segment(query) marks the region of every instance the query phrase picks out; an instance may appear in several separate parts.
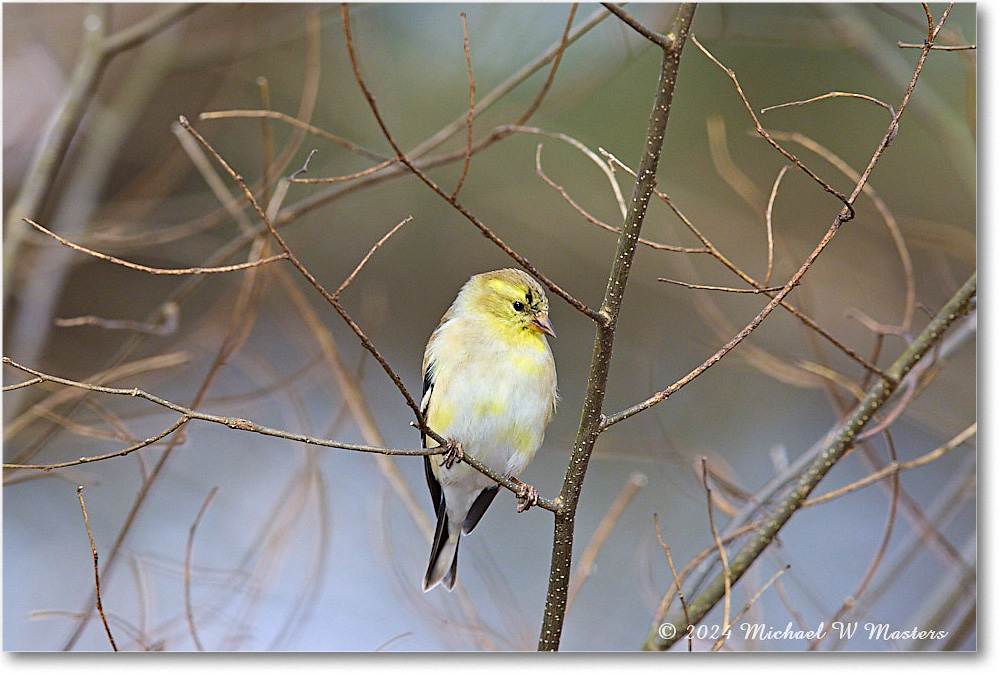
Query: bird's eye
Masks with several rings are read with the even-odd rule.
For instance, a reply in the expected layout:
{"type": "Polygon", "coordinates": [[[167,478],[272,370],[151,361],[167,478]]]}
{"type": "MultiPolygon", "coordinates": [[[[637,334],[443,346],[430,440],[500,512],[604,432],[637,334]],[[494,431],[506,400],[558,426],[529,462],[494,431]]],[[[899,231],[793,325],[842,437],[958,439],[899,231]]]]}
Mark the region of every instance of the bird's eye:
{"type": "Polygon", "coordinates": [[[513,307],[516,311],[520,312],[524,310],[525,306],[522,302],[518,300],[513,302],[513,307]]]}

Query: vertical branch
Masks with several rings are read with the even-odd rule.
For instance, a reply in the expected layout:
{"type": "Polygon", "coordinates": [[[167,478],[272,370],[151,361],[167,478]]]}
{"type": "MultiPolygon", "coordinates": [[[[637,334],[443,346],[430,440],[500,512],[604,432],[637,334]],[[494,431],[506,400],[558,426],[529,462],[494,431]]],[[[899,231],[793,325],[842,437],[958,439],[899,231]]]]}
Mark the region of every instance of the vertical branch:
{"type": "Polygon", "coordinates": [[[559,497],[560,508],[556,514],[549,583],[538,648],[542,650],[558,650],[568,595],[576,510],[590,458],[603,421],[602,411],[618,315],[644,216],[655,186],[657,168],[671,105],[681,55],[695,11],[695,4],[680,4],[664,45],[661,71],[646,139],[646,143],[628,213],[623,224],[603,302],[598,315],[601,319],[596,332],[589,381],[580,424],[571,458],[559,497]]]}

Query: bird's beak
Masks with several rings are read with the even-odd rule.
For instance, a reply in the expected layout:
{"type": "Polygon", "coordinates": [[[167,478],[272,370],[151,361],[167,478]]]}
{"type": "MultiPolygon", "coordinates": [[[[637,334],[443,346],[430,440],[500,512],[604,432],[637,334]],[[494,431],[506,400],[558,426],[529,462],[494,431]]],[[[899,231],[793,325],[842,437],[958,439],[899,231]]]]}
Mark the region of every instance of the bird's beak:
{"type": "Polygon", "coordinates": [[[536,317],[532,322],[532,328],[537,331],[551,336],[555,339],[556,335],[547,313],[543,313],[536,317]]]}

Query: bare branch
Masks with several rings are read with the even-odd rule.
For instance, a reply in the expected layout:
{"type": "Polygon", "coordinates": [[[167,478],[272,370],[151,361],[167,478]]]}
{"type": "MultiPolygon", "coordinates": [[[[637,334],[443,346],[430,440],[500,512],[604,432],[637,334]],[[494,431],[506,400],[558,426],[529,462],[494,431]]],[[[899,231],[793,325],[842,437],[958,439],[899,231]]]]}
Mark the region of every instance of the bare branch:
{"type": "MultiPolygon", "coordinates": [[[[447,194],[407,157],[395,140],[385,123],[378,109],[376,102],[363,77],[357,60],[350,28],[348,4],[341,4],[341,11],[343,27],[351,65],[360,88],[384,136],[392,147],[400,161],[429,187],[464,216],[484,235],[511,257],[528,272],[554,293],[564,299],[572,306],[597,322],[603,321],[601,315],[588,307],[560,287],[539,271],[526,259],[511,248],[485,225],[454,198],[447,194]]],[[[518,126],[526,119],[541,100],[541,95],[529,110],[517,121],[518,126]]],[[[560,56],[557,56],[553,66],[557,66],[560,56]]],[[[550,81],[555,71],[554,67],[550,73],[550,81]]],[[[563,44],[567,40],[568,32],[564,35],[563,44]]]]}
{"type": "Polygon", "coordinates": [[[710,528],[723,567],[724,583],[724,605],[722,627],[723,636],[730,628],[731,586],[732,582],[728,555],[715,524],[713,510],[712,492],[708,482],[707,457],[701,456],[702,481],[706,495],[708,516],[710,528]]]}
{"type": "MultiPolygon", "coordinates": [[[[128,455],[135,451],[153,444],[168,436],[186,424],[191,418],[185,415],[163,431],[153,436],[120,451],[97,456],[83,457],[75,460],[52,464],[38,465],[7,463],[2,464],[4,469],[19,470],[38,470],[47,471],[96,462],[128,455]]],[[[38,378],[43,381],[53,381],[46,376],[38,378]]],[[[11,362],[14,367],[21,367],[11,362]]],[[[94,385],[90,385],[82,388],[89,388],[94,385]]]]}
{"type": "Polygon", "coordinates": [[[465,12],[460,12],[463,28],[463,46],[467,67],[469,87],[469,103],[467,133],[465,157],[460,177],[454,190],[450,195],[452,199],[456,198],[466,178],[471,159],[472,150],[473,126],[475,107],[475,82],[473,76],[470,51],[467,18],[465,12]]]}
{"type": "Polygon", "coordinates": [[[618,5],[611,3],[602,2],[601,4],[618,17],[623,22],[642,36],[662,49],[667,50],[672,49],[673,39],[672,35],[663,35],[649,29],[638,21],[618,5]]]}
{"type": "Polygon", "coordinates": [[[98,560],[98,553],[94,541],[89,521],[89,517],[86,508],[82,494],[83,486],[79,486],[76,490],[83,515],[87,534],[91,549],[93,561],[95,589],[96,603],[96,607],[101,618],[106,633],[112,648],[115,652],[119,651],[116,644],[107,621],[102,604],[100,590],[100,578],[98,560]]]}
{"type": "Polygon", "coordinates": [[[765,213],[765,218],[768,249],[767,268],[764,283],[765,287],[770,283],[773,267],[774,244],[773,235],[772,214],[774,202],[776,198],[777,192],[782,179],[789,168],[786,164],[780,171],[774,182],[765,213]]]}
{"type": "Polygon", "coordinates": [[[772,293],[781,291],[783,287],[761,288],[742,289],[709,285],[693,284],[676,280],[659,277],[657,281],[669,283],[692,289],[708,290],[735,293],[760,294],[772,293]]]}
{"type": "Polygon", "coordinates": [[[851,201],[841,193],[832,187],[801,162],[798,158],[788,152],[772,139],[761,125],[752,107],[746,97],[733,70],[723,65],[715,56],[699,43],[693,34],[691,38],[695,45],[714,63],[728,75],[733,82],[738,94],[749,113],[755,125],[757,132],[773,147],[794,164],[808,175],[829,193],[838,198],[844,205],[846,212],[842,214],[843,222],[853,219],[855,214],[851,201]]]}
{"type": "Polygon", "coordinates": [[[285,259],[289,256],[285,253],[266,258],[238,264],[218,267],[198,267],[174,269],[166,268],[155,268],[124,260],[92,250],[69,241],[27,218],[23,218],[24,221],[46,235],[54,239],[61,244],[75,250],[99,259],[132,269],[158,275],[176,275],[180,276],[201,274],[224,273],[243,270],[285,259]]]}
{"type": "Polygon", "coordinates": [[[799,106],[826,99],[842,97],[855,98],[868,101],[882,107],[888,111],[891,117],[895,117],[895,111],[892,106],[872,96],[851,92],[832,91],[828,93],[807,99],[790,102],[771,106],[761,109],[761,113],[765,113],[772,110],[792,106],[799,106]]]}
{"type": "MultiPolygon", "coordinates": [[[[654,527],[658,541],[666,556],[673,580],[674,587],[682,607],[682,610],[687,622],[686,629],[691,627],[690,619],[687,605],[680,579],[676,570],[672,556],[669,548],[662,537],[659,524],[658,515],[654,512],[653,517],[654,527]]],[[[688,634],[688,647],[689,651],[693,651],[693,635],[689,630],[685,630],[688,634]]]]}
{"type": "MultiPolygon", "coordinates": [[[[978,47],[974,44],[960,45],[931,45],[930,49],[934,50],[949,51],[974,50],[978,47]]],[[[913,48],[920,49],[924,48],[925,44],[920,44],[904,43],[900,41],[896,43],[899,48],[913,48]]]]}
{"type": "Polygon", "coordinates": [[[404,225],[413,220],[412,216],[407,216],[395,226],[378,241],[372,247],[341,285],[333,294],[334,299],[338,299],[341,294],[354,279],[364,266],[378,249],[404,225]]]}

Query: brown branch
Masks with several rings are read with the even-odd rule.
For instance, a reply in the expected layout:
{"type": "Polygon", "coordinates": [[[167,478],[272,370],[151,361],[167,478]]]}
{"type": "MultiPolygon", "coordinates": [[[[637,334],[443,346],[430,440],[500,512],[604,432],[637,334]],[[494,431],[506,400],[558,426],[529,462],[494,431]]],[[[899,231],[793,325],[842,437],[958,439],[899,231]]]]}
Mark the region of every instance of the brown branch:
{"type": "MultiPolygon", "coordinates": [[[[610,225],[598,219],[582,208],[568,193],[562,186],[556,183],[543,172],[541,165],[541,151],[542,147],[540,143],[536,149],[536,173],[544,182],[557,191],[570,206],[589,222],[617,235],[621,235],[621,229],[610,225]]],[[[656,250],[662,250],[686,253],[708,253],[706,248],[690,248],[664,244],[639,237],[638,243],[656,250]]],[[[560,137],[575,146],[578,142],[561,134],[551,134],[555,137],[560,137]]],[[[527,127],[519,127],[520,131],[536,132],[550,135],[540,130],[533,130],[527,127]]],[[[581,148],[592,155],[588,149],[579,144],[581,148]]],[[[617,185],[614,181],[612,174],[611,179],[613,184],[617,185]]],[[[616,195],[620,199],[620,193],[616,195]]]]}
{"type": "MultiPolygon", "coordinates": [[[[907,106],[930,49],[932,39],[926,46],[919,59],[910,82],[902,98],[897,114],[893,119],[851,194],[845,199],[845,206],[837,216],[817,246],[781,291],[773,297],[770,303],[737,335],[711,357],[668,388],[653,395],[644,401],[602,420],[602,430],[662,401],[712,366],[745,339],[791,290],[791,284],[797,283],[825,248],[844,222],[850,219],[843,209],[850,209],[853,216],[853,203],[867,184],[868,179],[886,148],[894,137],[900,118],[907,106]]],[[[933,38],[940,30],[955,4],[951,3],[943,12],[941,20],[931,33],[933,38]]],[[[883,384],[893,390],[899,384],[883,378],[883,384]]],[[[732,71],[719,64],[731,77],[738,84],[732,71]]],[[[703,51],[714,61],[718,63],[702,46],[703,51]]],[[[975,288],[975,276],[970,281],[975,288]]],[[[755,120],[756,116],[746,103],[755,120]]]]}
{"type": "Polygon", "coordinates": [[[751,597],[740,611],[734,616],[732,620],[722,632],[716,643],[712,646],[712,651],[719,651],[728,637],[729,629],[743,616],[768,588],[778,580],[778,578],[790,569],[791,565],[789,564],[775,572],[763,586],[751,597]]]}
{"type": "Polygon", "coordinates": [[[707,501],[707,510],[710,528],[723,568],[725,582],[723,595],[724,595],[723,625],[722,634],[724,635],[730,628],[731,588],[729,558],[714,521],[712,493],[708,480],[707,457],[701,456],[702,479],[707,501]]]}
{"type": "MultiPolygon", "coordinates": [[[[137,388],[117,388],[80,382],[44,373],[15,362],[8,357],[3,357],[3,363],[48,382],[98,393],[136,398],[140,398],[183,415],[182,420],[174,425],[178,427],[190,420],[195,419],[223,425],[235,429],[319,446],[336,448],[361,452],[391,455],[416,456],[434,455],[444,453],[444,447],[409,449],[397,449],[345,443],[286,431],[263,426],[246,419],[214,415],[186,407],[137,388]]],[[[104,457],[86,458],[69,463],[67,465],[91,462],[121,455],[121,451],[104,457]]],[[[34,468],[48,470],[49,466],[11,466],[11,468],[34,468]]],[[[171,427],[168,432],[175,431],[171,427]]],[[[160,438],[168,434],[164,433],[160,438]]]]}
{"type": "Polygon", "coordinates": [[[407,216],[395,226],[378,241],[372,247],[341,285],[333,294],[333,299],[338,299],[342,293],[353,280],[377,250],[404,225],[413,220],[412,216],[407,216]]]}
{"type": "Polygon", "coordinates": [[[761,294],[772,293],[781,291],[783,287],[761,288],[742,289],[718,286],[694,284],[667,278],[659,277],[657,281],[669,283],[687,288],[694,289],[718,291],[734,293],[761,294]]]}
{"type": "MultiPolygon", "coordinates": [[[[764,287],[724,256],[674,203],[669,196],[655,189],[654,194],[666,204],[682,222],[703,244],[709,253],[727,268],[747,283],[756,288],[764,287]]],[[[790,313],[868,371],[884,380],[887,376],[883,371],[832,335],[811,318],[783,299],[779,305],[790,313]]],[[[631,175],[635,176],[634,172],[628,167],[612,156],[612,160],[631,175]]],[[[765,294],[773,298],[770,292],[765,294]]]]}
{"type": "Polygon", "coordinates": [[[799,100],[775,105],[761,109],[761,113],[765,113],[772,110],[792,106],[799,106],[830,98],[836,98],[840,97],[855,98],[868,101],[882,107],[888,111],[891,117],[895,117],[895,111],[892,106],[872,96],[851,92],[832,91],[828,93],[803,100],[799,100]]]}
{"type": "MultiPolygon", "coordinates": [[[[75,460],[58,463],[41,465],[37,464],[27,464],[3,463],[3,469],[18,470],[38,470],[47,471],[101,461],[118,457],[124,457],[140,449],[153,444],[168,436],[182,427],[191,419],[188,415],[184,415],[176,422],[168,427],[163,431],[153,436],[120,451],[97,456],[82,457],[75,460]]],[[[43,381],[54,381],[47,376],[41,376],[37,379],[43,381]]],[[[18,364],[11,362],[10,365],[20,368],[18,364]]],[[[91,389],[94,385],[90,385],[81,388],[91,389]]]]}
{"type": "Polygon", "coordinates": [[[594,343],[588,384],[578,431],[559,497],[560,507],[555,518],[548,590],[539,641],[539,650],[556,650],[559,646],[564,620],[571,569],[576,511],[589,462],[604,419],[602,411],[611,362],[617,323],[638,239],[656,180],[656,174],[672,102],[681,56],[695,11],[694,4],[681,4],[678,8],[669,32],[672,37],[668,48],[664,48],[658,81],[641,161],[628,212],[621,229],[600,312],[594,343]]]}
{"type": "Polygon", "coordinates": [[[472,70],[467,19],[465,12],[460,12],[463,28],[463,46],[467,68],[469,87],[469,104],[465,158],[459,179],[454,190],[450,195],[452,199],[456,198],[466,178],[471,160],[475,103],[475,83],[472,70]]]}
{"type": "MultiPolygon", "coordinates": [[[[406,156],[385,124],[375,100],[360,71],[351,34],[348,7],[346,3],[341,5],[342,22],[349,56],[355,77],[380,129],[401,162],[415,175],[473,224],[480,232],[543,284],[578,310],[598,322],[604,321],[603,317],[557,285],[533,266],[530,262],[511,248],[490,229],[456,200],[445,192],[406,156]]],[[[538,107],[534,104],[516,123],[520,124],[538,107]]],[[[549,84],[561,57],[561,52],[553,64],[549,79],[546,84],[549,84]]],[[[563,41],[567,39],[569,23],[563,41]]],[[[534,102],[540,104],[541,96],[534,102]]]]}
{"type": "Polygon", "coordinates": [[[309,184],[323,184],[345,182],[371,175],[397,163],[397,159],[390,159],[363,170],[354,173],[332,177],[318,178],[298,178],[299,174],[306,172],[309,162],[317,150],[312,150],[302,168],[293,173],[288,179],[290,183],[309,184]]]}
{"type": "Polygon", "coordinates": [[[841,214],[842,222],[846,222],[854,218],[855,214],[852,201],[831,186],[806,166],[796,157],[780,146],[764,129],[760,123],[753,109],[742,90],[734,71],[724,65],[704,47],[699,42],[693,34],[691,38],[695,45],[714,63],[728,75],[733,82],[738,94],[751,117],[755,125],[758,134],[790,161],[808,175],[826,191],[840,200],[844,205],[846,212],[841,214]]]}
{"type": "Polygon", "coordinates": [[[977,423],[973,423],[956,436],[934,450],[912,460],[904,462],[893,461],[880,470],[854,482],[805,501],[802,507],[811,507],[835,499],[881,480],[886,477],[931,463],[963,444],[977,433],[977,423]]]}
{"type": "Polygon", "coordinates": [[[25,222],[65,246],[99,259],[132,269],[152,274],[163,275],[178,275],[176,276],[203,274],[224,273],[248,269],[287,258],[287,254],[281,254],[271,257],[233,265],[215,267],[169,268],[156,268],[120,259],[79,245],[69,241],[29,219],[24,217],[25,222]]]}
{"type": "Polygon", "coordinates": [[[100,590],[100,577],[98,561],[98,553],[94,541],[89,521],[89,517],[86,508],[82,494],[83,486],[79,486],[76,490],[83,515],[87,534],[91,549],[93,561],[96,603],[96,607],[101,618],[106,633],[112,648],[115,652],[119,651],[112,634],[102,606],[100,590]]]}
{"type": "Polygon", "coordinates": [[[178,326],[180,307],[176,302],[169,301],[163,305],[159,316],[150,322],[145,322],[123,319],[110,319],[89,315],[67,318],[57,318],[53,321],[56,327],[69,327],[94,326],[108,330],[123,330],[161,336],[170,335],[176,332],[178,326]]]}
{"type": "Polygon", "coordinates": [[[769,285],[773,269],[774,243],[773,236],[772,213],[774,204],[779,186],[783,177],[789,168],[786,164],[779,172],[775,180],[770,194],[765,212],[765,219],[768,249],[767,266],[765,278],[763,284],[765,286],[769,285]]]}
{"type": "MultiPolygon", "coordinates": [[[[929,48],[933,50],[949,51],[974,50],[978,47],[974,44],[960,45],[938,45],[934,44],[929,48]]],[[[896,43],[899,48],[913,48],[920,49],[924,48],[925,44],[920,44],[904,43],[900,41],[896,43]]]]}
{"type": "MultiPolygon", "coordinates": [[[[692,626],[690,619],[686,600],[681,585],[681,580],[677,573],[671,553],[669,548],[662,537],[659,524],[658,515],[654,512],[653,517],[654,527],[657,539],[666,556],[678,597],[681,604],[683,613],[686,619],[686,628],[688,629],[692,626]]],[[[688,650],[693,652],[693,636],[690,630],[686,630],[688,637],[688,650]]]]}
{"type": "Polygon", "coordinates": [[[672,44],[673,38],[669,35],[663,35],[651,30],[642,24],[619,6],[612,3],[601,2],[602,5],[614,14],[624,23],[648,40],[665,50],[672,48],[672,44]]]}

